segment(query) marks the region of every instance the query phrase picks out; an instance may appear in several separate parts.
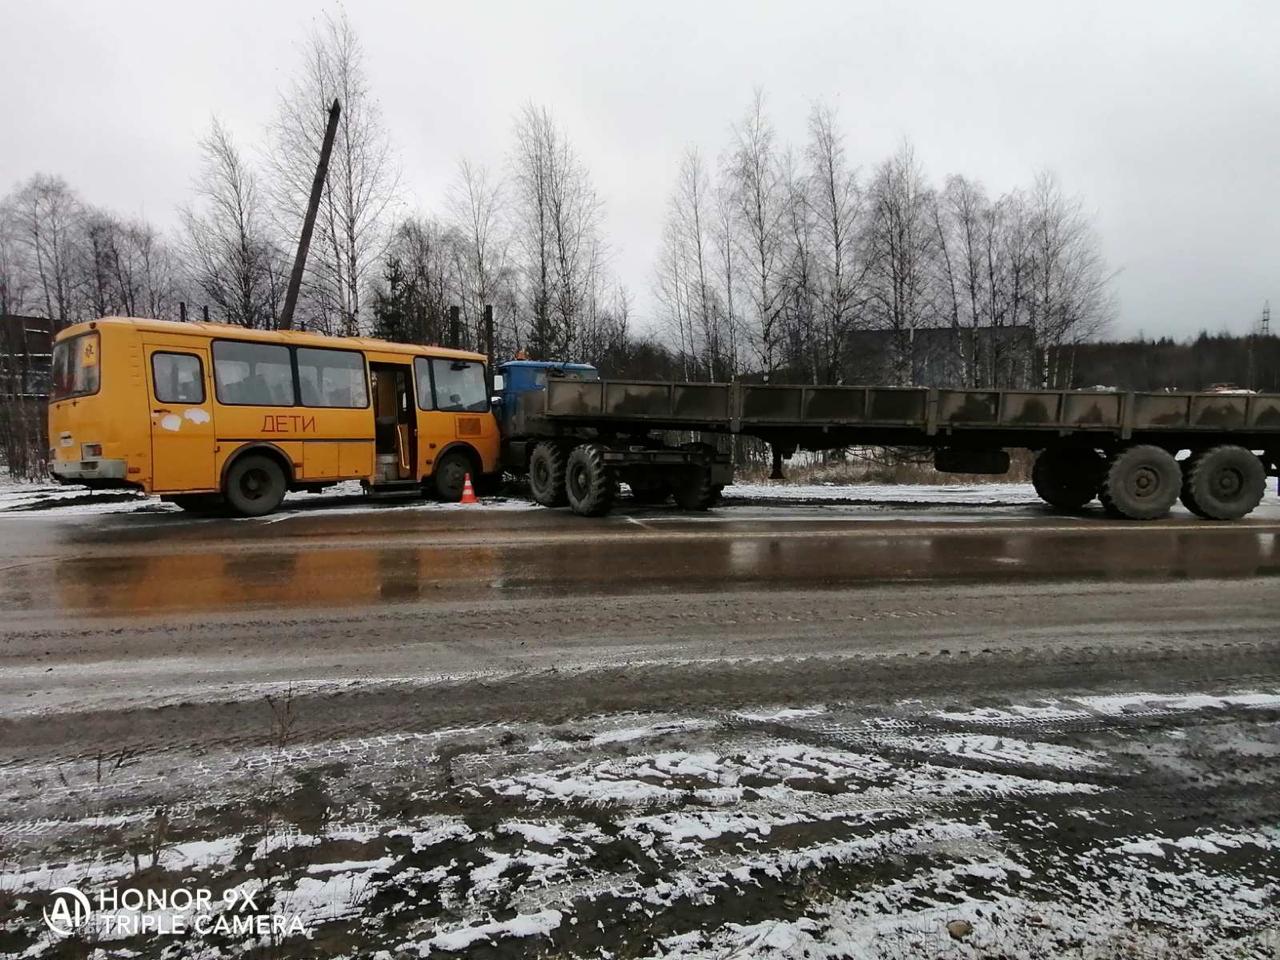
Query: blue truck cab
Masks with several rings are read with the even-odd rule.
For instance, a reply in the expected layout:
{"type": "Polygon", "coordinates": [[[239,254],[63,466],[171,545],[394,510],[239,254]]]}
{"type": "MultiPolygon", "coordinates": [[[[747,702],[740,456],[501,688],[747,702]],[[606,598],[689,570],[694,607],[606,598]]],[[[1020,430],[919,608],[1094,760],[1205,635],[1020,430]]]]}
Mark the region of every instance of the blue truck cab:
{"type": "MultiPolygon", "coordinates": [[[[548,409],[549,384],[564,380],[592,383],[601,381],[598,370],[589,364],[515,360],[500,365],[495,379],[495,413],[501,426],[503,470],[527,479],[533,501],[548,507],[568,506],[582,516],[600,516],[609,511],[621,484],[626,484],[635,503],[658,504],[672,497],[684,509],[704,510],[716,502],[724,486],[732,482],[731,458],[709,444],[695,442],[672,445],[642,417],[627,422],[620,432],[615,425],[595,423],[564,410],[554,412],[548,409]]],[[[566,383],[561,390],[574,395],[575,388],[566,383]]]]}
{"type": "Polygon", "coordinates": [[[555,377],[587,381],[595,381],[600,379],[598,370],[593,366],[588,364],[561,362],[520,360],[512,360],[499,365],[498,372],[504,378],[500,392],[504,397],[510,392],[522,392],[544,390],[548,377],[555,377]]]}
{"type": "Polygon", "coordinates": [[[498,374],[502,379],[500,384],[494,383],[498,407],[495,412],[503,429],[504,436],[511,436],[511,419],[518,409],[517,397],[523,394],[544,392],[549,378],[595,381],[600,379],[598,370],[593,365],[577,363],[522,360],[512,360],[499,365],[498,374]]]}

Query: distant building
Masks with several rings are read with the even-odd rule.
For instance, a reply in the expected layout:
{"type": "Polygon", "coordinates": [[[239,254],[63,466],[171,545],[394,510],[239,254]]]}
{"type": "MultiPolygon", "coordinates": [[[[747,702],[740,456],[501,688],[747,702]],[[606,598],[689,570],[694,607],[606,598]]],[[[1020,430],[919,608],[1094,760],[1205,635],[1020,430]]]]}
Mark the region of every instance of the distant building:
{"type": "Polygon", "coordinates": [[[51,387],[51,358],[54,333],[54,322],[44,318],[15,315],[0,316],[0,397],[10,400],[19,399],[43,402],[47,400],[51,387]]]}
{"type": "Polygon", "coordinates": [[[4,314],[0,319],[0,460],[7,471],[14,477],[34,478],[43,474],[45,455],[48,446],[46,434],[47,422],[45,411],[52,384],[51,363],[54,323],[43,318],[4,314]]]}

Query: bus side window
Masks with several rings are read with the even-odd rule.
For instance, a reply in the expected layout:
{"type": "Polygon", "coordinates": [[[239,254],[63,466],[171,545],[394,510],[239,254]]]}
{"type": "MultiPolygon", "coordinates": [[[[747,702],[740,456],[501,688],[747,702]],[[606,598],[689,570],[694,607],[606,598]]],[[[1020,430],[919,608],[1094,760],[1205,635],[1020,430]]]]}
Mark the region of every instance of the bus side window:
{"type": "Polygon", "coordinates": [[[290,349],[283,346],[227,340],[215,340],[213,344],[213,358],[216,392],[219,402],[232,405],[295,406],[295,401],[290,349]]]}
{"type": "Polygon", "coordinates": [[[156,401],[163,403],[182,403],[199,404],[205,401],[202,365],[199,357],[188,354],[157,352],[152,354],[152,371],[156,401]]]}

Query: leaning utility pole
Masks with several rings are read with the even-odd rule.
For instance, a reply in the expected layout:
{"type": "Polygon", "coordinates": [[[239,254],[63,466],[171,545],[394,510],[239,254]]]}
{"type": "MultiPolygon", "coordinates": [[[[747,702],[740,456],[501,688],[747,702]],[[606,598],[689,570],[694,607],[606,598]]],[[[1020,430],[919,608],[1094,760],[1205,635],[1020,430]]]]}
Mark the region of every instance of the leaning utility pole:
{"type": "Polygon", "coordinates": [[[279,329],[287,330],[292,328],[293,319],[316,217],[324,185],[340,112],[340,103],[336,98],[329,111],[328,120],[319,160],[302,229],[283,308],[279,321],[279,329]]]}

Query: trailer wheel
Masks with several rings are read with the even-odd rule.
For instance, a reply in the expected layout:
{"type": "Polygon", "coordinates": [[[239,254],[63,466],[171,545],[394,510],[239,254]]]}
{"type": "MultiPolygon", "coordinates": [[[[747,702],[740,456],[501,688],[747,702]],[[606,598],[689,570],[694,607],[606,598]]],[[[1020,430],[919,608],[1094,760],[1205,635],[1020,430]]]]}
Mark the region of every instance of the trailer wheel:
{"type": "Polygon", "coordinates": [[[1233,445],[1224,445],[1198,452],[1184,465],[1181,498],[1184,505],[1194,513],[1206,519],[1235,520],[1247,515],[1260,503],[1265,492],[1266,482],[1266,470],[1260,459],[1247,449],[1233,445]]]}
{"type": "Polygon", "coordinates": [[[1189,511],[1199,517],[1208,519],[1207,515],[1203,512],[1195,497],[1190,485],[1190,480],[1192,469],[1208,450],[1203,449],[1199,450],[1193,450],[1189,458],[1180,462],[1182,474],[1182,481],[1179,498],[1183,506],[1189,511]]]}
{"type": "Polygon", "coordinates": [[[711,470],[707,467],[688,467],[673,490],[676,502],[683,510],[698,511],[705,511],[716,502],[718,495],[717,486],[711,483],[711,470]]]}
{"type": "Polygon", "coordinates": [[[554,443],[543,441],[536,445],[530,458],[528,474],[532,499],[541,505],[549,507],[560,507],[565,505],[567,501],[565,485],[566,469],[566,459],[563,449],[554,443]]]}
{"type": "MultiPolygon", "coordinates": [[[[705,511],[715,504],[723,487],[711,483],[711,467],[707,466],[691,466],[682,471],[673,491],[677,505],[685,510],[696,511],[705,511]]],[[[690,442],[681,445],[681,450],[702,453],[714,457],[716,447],[705,443],[690,442]]]]}
{"type": "Polygon", "coordinates": [[[582,516],[600,516],[608,513],[612,505],[616,486],[611,469],[604,463],[602,447],[594,444],[581,444],[573,449],[569,455],[565,471],[565,489],[569,505],[574,512],[582,516]]]}
{"type": "Polygon", "coordinates": [[[1048,504],[1060,510],[1077,510],[1097,497],[1106,468],[1105,460],[1097,451],[1085,449],[1074,450],[1062,447],[1050,447],[1037,455],[1032,472],[1032,482],[1037,495],[1048,504]]]}
{"type": "Polygon", "coordinates": [[[283,470],[273,457],[260,455],[246,455],[236,460],[227,473],[225,481],[225,500],[237,514],[250,517],[263,516],[275,510],[283,500],[287,489],[287,482],[283,470]]]}
{"type": "Polygon", "coordinates": [[[1098,496],[1109,514],[1135,520],[1152,520],[1166,515],[1178,497],[1181,486],[1181,468],[1172,454],[1162,448],[1152,445],[1136,445],[1121,450],[1110,458],[1098,496]]]}

